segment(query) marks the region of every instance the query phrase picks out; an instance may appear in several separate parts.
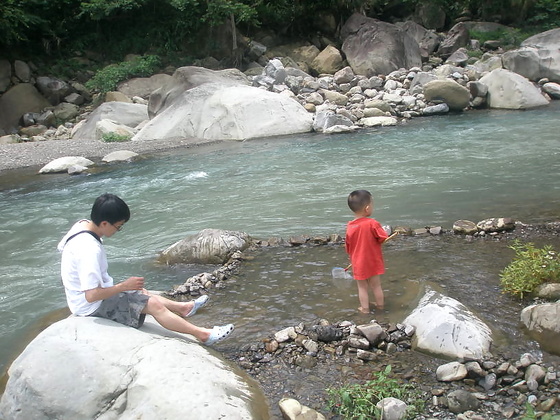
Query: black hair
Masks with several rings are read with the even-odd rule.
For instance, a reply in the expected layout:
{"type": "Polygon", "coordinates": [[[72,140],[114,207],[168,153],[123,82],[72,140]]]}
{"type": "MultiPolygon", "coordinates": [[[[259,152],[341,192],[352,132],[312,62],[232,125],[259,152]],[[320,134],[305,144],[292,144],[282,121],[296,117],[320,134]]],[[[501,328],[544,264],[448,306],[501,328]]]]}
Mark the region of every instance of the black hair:
{"type": "Polygon", "coordinates": [[[371,203],[373,199],[372,195],[369,191],[365,190],[355,190],[349,194],[348,199],[348,206],[353,212],[357,212],[361,210],[371,203]]]}
{"type": "Polygon", "coordinates": [[[121,221],[127,222],[130,218],[130,210],[127,204],[119,197],[113,194],[105,193],[98,197],[94,203],[91,212],[91,218],[92,222],[99,226],[101,222],[106,221],[111,224],[121,221]]]}

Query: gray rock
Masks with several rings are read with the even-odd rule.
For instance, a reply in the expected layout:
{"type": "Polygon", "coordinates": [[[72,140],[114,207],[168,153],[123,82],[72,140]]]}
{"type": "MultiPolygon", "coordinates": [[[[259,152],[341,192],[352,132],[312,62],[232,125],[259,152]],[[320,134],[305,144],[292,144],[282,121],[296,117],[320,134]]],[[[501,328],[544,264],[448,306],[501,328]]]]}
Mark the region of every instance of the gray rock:
{"type": "Polygon", "coordinates": [[[58,158],[50,162],[39,170],[40,175],[41,174],[55,173],[68,172],[69,167],[75,166],[88,167],[93,165],[95,163],[90,160],[83,157],[75,156],[68,156],[59,158],[58,158]]]}
{"type": "Polygon", "coordinates": [[[560,283],[546,283],[541,285],[537,288],[536,295],[541,298],[551,301],[560,299],[560,283]]]}
{"type": "Polygon", "coordinates": [[[19,60],[15,60],[14,63],[14,68],[15,76],[21,81],[25,83],[30,82],[31,80],[31,70],[29,66],[26,62],[19,60]]]}
{"type": "Polygon", "coordinates": [[[0,97],[0,130],[3,130],[7,133],[15,132],[19,125],[20,118],[25,114],[29,112],[34,112],[39,113],[50,104],[39,92],[34,86],[28,83],[20,83],[11,88],[0,97]]]}
{"type": "Polygon", "coordinates": [[[406,418],[407,404],[401,400],[393,397],[387,397],[379,401],[376,405],[377,408],[381,410],[381,420],[401,420],[406,418]]]}
{"type": "Polygon", "coordinates": [[[245,250],[251,243],[251,237],[246,233],[215,229],[205,229],[196,234],[188,236],[165,249],[159,257],[159,261],[166,264],[189,263],[218,264],[224,264],[235,252],[245,250]]]}
{"type": "Polygon", "coordinates": [[[496,386],[497,378],[496,374],[494,373],[490,373],[480,380],[479,383],[487,392],[496,386]]]}
{"type": "Polygon", "coordinates": [[[296,400],[291,398],[284,398],[280,400],[279,405],[281,411],[283,415],[285,420],[324,420],[325,418],[322,414],[308,407],[303,405],[296,400]]]}
{"type": "Polygon", "coordinates": [[[450,392],[447,396],[448,405],[451,412],[456,413],[463,413],[467,411],[475,411],[480,407],[480,403],[476,397],[471,393],[467,391],[463,390],[457,390],[450,392]]]}
{"type": "Polygon", "coordinates": [[[318,74],[334,74],[339,70],[343,68],[343,60],[342,56],[340,52],[336,47],[332,45],[327,45],[317,56],[310,65],[311,69],[312,69],[318,74]]]}
{"type": "Polygon", "coordinates": [[[130,151],[125,150],[121,150],[119,151],[115,151],[108,154],[102,158],[102,161],[108,163],[120,162],[127,161],[131,161],[138,157],[138,153],[137,153],[130,151]]]}
{"type": "Polygon", "coordinates": [[[547,82],[549,83],[545,83],[542,87],[543,91],[545,92],[553,98],[556,99],[560,99],[560,84],[551,82],[547,82]]]}
{"type": "Polygon", "coordinates": [[[446,37],[444,39],[440,44],[437,52],[442,58],[447,58],[453,53],[462,47],[466,47],[469,43],[470,39],[469,31],[467,27],[463,22],[458,23],[449,30],[446,37]]]}
{"type": "Polygon", "coordinates": [[[236,69],[230,69],[215,71],[201,67],[191,66],[185,66],[177,69],[167,83],[160,88],[155,90],[150,96],[148,112],[151,119],[173,104],[183,96],[184,92],[199,86],[210,83],[228,86],[251,85],[248,77],[236,69]]]}
{"type": "Polygon", "coordinates": [[[480,82],[488,86],[488,95],[487,99],[488,105],[492,108],[515,109],[526,109],[546,105],[550,102],[541,94],[540,90],[524,77],[520,75],[504,69],[496,69],[481,78],[480,82]]]}
{"type": "Polygon", "coordinates": [[[11,63],[7,60],[1,59],[0,62],[0,93],[3,93],[7,90],[11,83],[12,71],[11,63]]]}
{"type": "Polygon", "coordinates": [[[193,138],[209,140],[241,140],[262,137],[309,132],[312,130],[312,115],[296,101],[286,96],[277,94],[257,88],[243,85],[225,85],[214,83],[207,83],[185,91],[171,104],[168,104],[134,136],[133,141],[141,141],[154,139],[193,138]]]}
{"type": "Polygon", "coordinates": [[[151,95],[151,93],[160,88],[169,82],[172,76],[165,74],[156,74],[149,77],[143,78],[133,78],[122,82],[117,86],[117,90],[130,98],[137,96],[146,99],[151,95]]]}
{"type": "Polygon", "coordinates": [[[480,360],[488,353],[492,341],[490,328],[479,319],[463,305],[456,300],[440,294],[432,290],[428,290],[414,311],[402,323],[416,327],[413,345],[418,349],[433,354],[456,359],[463,359],[480,360]]]}
{"type": "Polygon", "coordinates": [[[343,335],[341,330],[330,325],[326,326],[312,326],[312,330],[316,335],[318,340],[324,342],[329,342],[336,341],[341,339],[343,335]]]}
{"type": "Polygon", "coordinates": [[[333,111],[329,110],[318,110],[315,115],[313,126],[313,129],[318,132],[323,132],[331,127],[336,126],[347,126],[349,127],[353,125],[353,122],[348,118],[342,115],[337,114],[333,111]]]}
{"type": "Polygon", "coordinates": [[[464,364],[457,362],[452,362],[439,366],[436,370],[436,377],[438,381],[449,382],[462,380],[466,377],[468,373],[466,368],[464,364]]]}
{"type": "Polygon", "coordinates": [[[426,101],[438,101],[446,103],[449,107],[450,110],[456,111],[460,111],[469,106],[470,94],[469,90],[454,81],[450,79],[444,79],[442,80],[435,80],[427,83],[424,87],[424,93],[426,101]]]}
{"type": "Polygon", "coordinates": [[[453,223],[453,231],[457,234],[473,235],[474,234],[478,232],[478,228],[476,224],[474,222],[466,220],[459,220],[453,223]]]}
{"type": "Polygon", "coordinates": [[[428,106],[423,109],[422,114],[428,116],[432,115],[445,114],[449,112],[449,107],[446,103],[443,103],[435,105],[431,106],[428,106]]]}
{"type": "Polygon", "coordinates": [[[13,420],[36,419],[130,419],[134,418],[175,419],[186,418],[207,419],[224,417],[249,420],[267,417],[267,409],[262,390],[238,368],[194,341],[189,336],[173,333],[163,329],[150,316],[139,330],[101,318],[87,317],[71,317],[50,326],[36,337],[10,367],[10,377],[0,403],[0,417],[13,420]]]}
{"type": "Polygon", "coordinates": [[[50,77],[42,76],[37,77],[36,85],[38,89],[45,98],[49,101],[51,105],[58,105],[67,95],[71,93],[71,86],[66,82],[62,80],[50,77]]]}
{"type": "Polygon", "coordinates": [[[342,49],[351,67],[356,74],[370,77],[389,73],[400,68],[410,68],[421,65],[421,57],[419,44],[409,34],[397,26],[392,24],[380,21],[355,13],[345,23],[341,31],[341,37],[343,41],[342,49]]]}
{"type": "Polygon", "coordinates": [[[373,322],[373,323],[361,325],[357,326],[358,331],[360,331],[367,339],[373,347],[386,338],[386,334],[384,329],[377,322],[373,322]]]}
{"type": "Polygon", "coordinates": [[[493,218],[487,219],[477,222],[477,227],[479,231],[483,231],[487,233],[498,232],[510,231],[515,229],[515,221],[511,218],[493,218]]]}
{"type": "Polygon", "coordinates": [[[101,120],[110,120],[129,127],[135,127],[144,121],[148,120],[147,105],[118,102],[107,102],[102,104],[91,113],[81,124],[77,126],[72,134],[72,139],[83,140],[96,140],[97,123],[101,120]]]}

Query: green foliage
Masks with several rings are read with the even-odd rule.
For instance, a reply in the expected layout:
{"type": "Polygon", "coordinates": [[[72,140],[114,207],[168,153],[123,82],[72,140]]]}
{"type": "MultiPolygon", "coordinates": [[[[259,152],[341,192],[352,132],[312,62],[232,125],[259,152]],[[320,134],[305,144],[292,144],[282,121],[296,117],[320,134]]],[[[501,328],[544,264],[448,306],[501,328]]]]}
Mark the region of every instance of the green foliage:
{"type": "Polygon", "coordinates": [[[350,385],[335,389],[326,389],[330,397],[329,402],[330,410],[346,419],[367,420],[365,419],[381,418],[381,411],[375,406],[379,401],[385,398],[392,397],[399,399],[406,403],[408,406],[407,418],[414,418],[416,414],[421,413],[424,407],[424,403],[418,391],[410,384],[401,384],[395,379],[390,377],[391,370],[391,366],[387,365],[384,371],[377,373],[376,378],[367,382],[362,385],[350,385]]]}
{"type": "Polygon", "coordinates": [[[131,137],[127,135],[123,135],[113,132],[109,132],[102,135],[102,141],[107,142],[124,142],[128,141],[132,138],[131,137]]]}
{"type": "Polygon", "coordinates": [[[152,75],[160,65],[160,57],[153,55],[140,56],[132,60],[110,65],[98,71],[86,84],[87,88],[101,93],[105,93],[114,90],[119,82],[134,77],[142,77],[152,75]]]}
{"type": "Polygon", "coordinates": [[[27,31],[34,25],[37,25],[41,20],[38,16],[25,8],[21,1],[15,0],[3,0],[1,5],[0,22],[0,45],[9,45],[16,44],[21,41],[28,41],[27,31]]]}
{"type": "Polygon", "coordinates": [[[528,37],[528,35],[517,29],[510,28],[512,29],[484,32],[470,31],[470,37],[473,39],[479,40],[482,45],[485,41],[493,40],[500,41],[501,45],[505,47],[505,48],[518,47],[523,40],[528,37]]]}
{"type": "Polygon", "coordinates": [[[535,26],[547,30],[560,27],[560,0],[537,0],[531,9],[526,23],[528,27],[535,26]]]}
{"type": "Polygon", "coordinates": [[[115,14],[129,11],[140,8],[146,3],[146,0],[114,0],[110,1],[104,0],[91,0],[81,2],[82,13],[90,16],[94,20],[99,20],[115,14]]]}
{"type": "Polygon", "coordinates": [[[550,246],[545,246],[542,248],[537,248],[534,244],[530,243],[524,244],[517,240],[509,247],[514,250],[516,254],[513,261],[501,272],[501,284],[504,292],[523,298],[527,294],[534,292],[539,285],[547,282],[560,283],[560,258],[558,253],[550,246]]]}
{"type": "MultiPolygon", "coordinates": [[[[469,10],[475,20],[496,19],[505,24],[516,23],[527,28],[538,28],[544,30],[560,26],[560,0],[498,0],[490,2],[485,0],[310,0],[303,1],[283,0],[51,0],[0,0],[0,46],[5,54],[12,52],[19,55],[24,51],[34,55],[45,53],[62,58],[74,52],[89,50],[103,54],[105,59],[119,60],[127,53],[143,54],[154,53],[162,55],[175,51],[183,52],[196,45],[196,39],[204,28],[224,24],[233,17],[236,24],[243,25],[244,33],[249,34],[259,26],[284,35],[288,34],[301,37],[315,34],[318,29],[315,17],[321,14],[331,14],[341,23],[354,12],[360,12],[384,20],[406,16],[413,13],[417,5],[429,3],[439,6],[447,13],[447,22],[452,22],[465,10],[469,10]]],[[[522,34],[503,34],[498,38],[514,36],[511,45],[517,45],[522,34]]]]}
{"type": "Polygon", "coordinates": [[[526,403],[526,412],[524,416],[523,416],[521,420],[534,420],[538,419],[543,420],[560,420],[560,415],[553,415],[549,413],[547,413],[542,416],[537,416],[537,414],[534,408],[530,403],[526,403]]]}

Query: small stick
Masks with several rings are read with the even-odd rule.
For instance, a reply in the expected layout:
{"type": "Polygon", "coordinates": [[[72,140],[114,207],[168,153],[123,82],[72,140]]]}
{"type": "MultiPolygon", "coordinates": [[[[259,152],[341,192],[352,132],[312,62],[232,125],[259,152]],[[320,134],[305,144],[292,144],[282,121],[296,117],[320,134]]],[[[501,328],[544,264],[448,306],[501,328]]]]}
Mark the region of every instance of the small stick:
{"type": "Polygon", "coordinates": [[[400,233],[397,231],[395,232],[386,238],[384,242],[382,243],[384,243],[389,240],[398,235],[400,233]]]}

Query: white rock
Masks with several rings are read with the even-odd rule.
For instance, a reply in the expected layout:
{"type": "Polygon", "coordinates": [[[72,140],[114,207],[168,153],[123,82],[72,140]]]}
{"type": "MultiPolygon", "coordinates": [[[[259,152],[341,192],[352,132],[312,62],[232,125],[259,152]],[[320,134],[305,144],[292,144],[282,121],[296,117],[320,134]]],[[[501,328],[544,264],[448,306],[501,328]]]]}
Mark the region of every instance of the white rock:
{"type": "Polygon", "coordinates": [[[386,117],[380,116],[378,117],[368,117],[361,119],[361,123],[366,127],[387,126],[392,126],[397,124],[397,119],[393,117],[386,117]]]}
{"type": "Polygon", "coordinates": [[[54,173],[58,173],[67,172],[70,167],[76,165],[86,167],[93,166],[94,162],[84,157],[74,156],[67,156],[65,157],[57,158],[41,168],[39,171],[40,174],[54,173]]]}
{"type": "Polygon", "coordinates": [[[380,409],[382,413],[381,420],[401,420],[407,417],[406,416],[407,404],[399,399],[393,397],[389,397],[381,400],[375,406],[380,409]]]}
{"type": "Polygon", "coordinates": [[[456,300],[429,289],[420,301],[417,307],[402,323],[416,327],[416,333],[413,340],[413,344],[416,349],[432,354],[457,359],[466,359],[479,360],[488,354],[492,340],[490,328],[463,305],[456,300]]]}
{"type": "Polygon", "coordinates": [[[436,371],[436,376],[437,380],[446,382],[457,381],[464,379],[468,373],[467,368],[462,363],[456,362],[452,362],[439,366],[436,371]]]}
{"type": "Polygon", "coordinates": [[[125,150],[121,150],[119,151],[115,151],[108,154],[102,158],[102,161],[108,163],[124,161],[128,161],[132,160],[138,156],[140,156],[136,153],[131,151],[125,150]]]}
{"type": "Polygon", "coordinates": [[[54,324],[39,334],[9,368],[9,379],[0,403],[0,418],[13,420],[36,419],[54,419],[65,420],[88,419],[110,420],[155,419],[216,419],[220,418],[251,419],[262,418],[265,403],[262,392],[243,372],[188,336],[170,332],[163,329],[148,315],[145,325],[138,330],[103,319],[91,317],[71,317],[54,324]]]}

